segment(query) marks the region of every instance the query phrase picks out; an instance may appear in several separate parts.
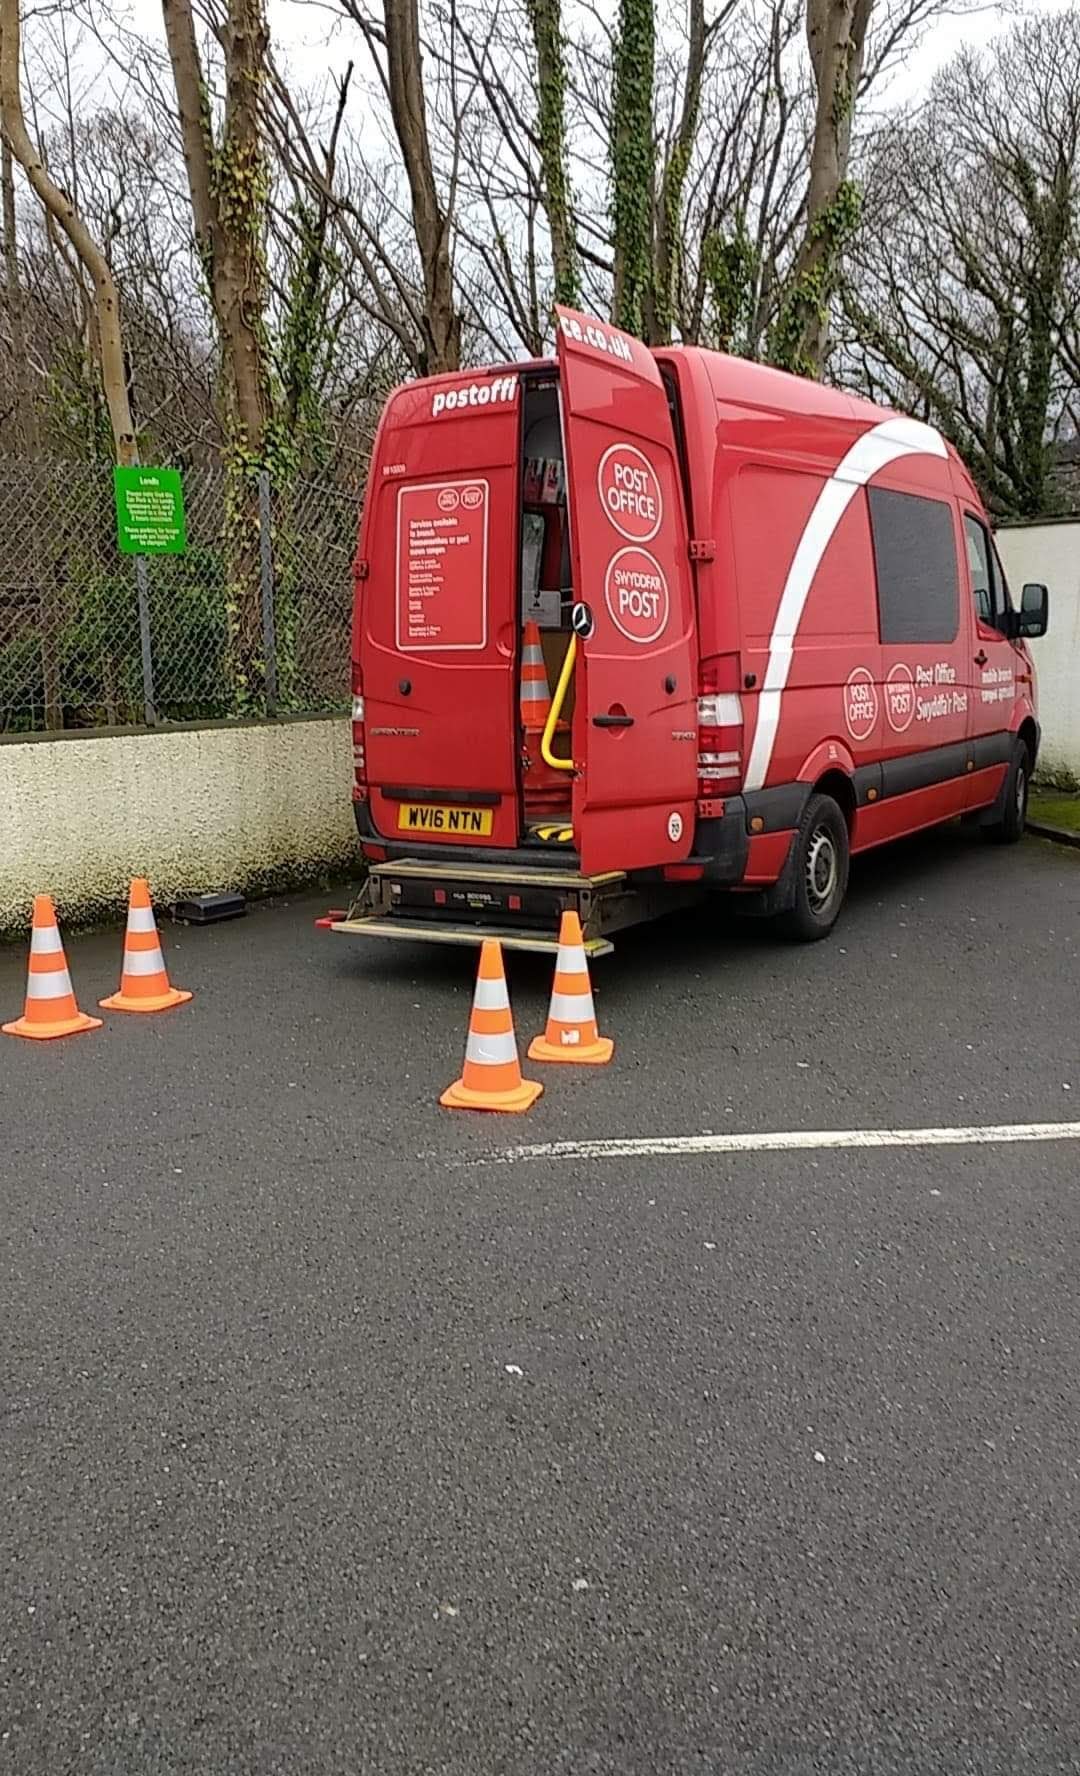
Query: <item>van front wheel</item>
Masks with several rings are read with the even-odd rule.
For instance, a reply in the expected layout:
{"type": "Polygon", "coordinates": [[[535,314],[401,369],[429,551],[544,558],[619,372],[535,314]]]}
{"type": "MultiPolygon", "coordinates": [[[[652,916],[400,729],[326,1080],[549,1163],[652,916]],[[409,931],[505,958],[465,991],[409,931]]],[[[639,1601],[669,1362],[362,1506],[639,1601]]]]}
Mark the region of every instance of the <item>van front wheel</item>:
{"type": "Polygon", "coordinates": [[[837,920],[847,891],[850,859],[849,836],[844,815],[835,801],[827,795],[815,794],[810,798],[795,839],[791,865],[793,876],[791,905],[779,915],[780,927],[786,936],[798,942],[819,941],[830,933],[837,920]]]}
{"type": "Polygon", "coordinates": [[[991,843],[1016,844],[1024,835],[1026,824],[1031,767],[1030,753],[1025,742],[1018,739],[1014,748],[1003,792],[1000,816],[984,827],[985,836],[991,843]]]}

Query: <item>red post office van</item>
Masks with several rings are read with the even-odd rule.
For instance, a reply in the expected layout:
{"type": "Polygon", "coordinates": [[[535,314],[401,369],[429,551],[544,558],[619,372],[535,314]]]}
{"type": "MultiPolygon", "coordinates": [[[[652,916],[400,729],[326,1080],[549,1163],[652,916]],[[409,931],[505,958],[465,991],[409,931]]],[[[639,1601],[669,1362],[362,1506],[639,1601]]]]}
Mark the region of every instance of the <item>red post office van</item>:
{"type": "Polygon", "coordinates": [[[579,911],[592,953],[609,950],[612,931],[716,891],[738,895],[749,912],[773,914],[804,941],[828,934],[843,902],[852,854],[962,815],[1005,842],[1019,838],[1039,739],[1033,666],[1024,639],[1046,631],[1046,588],[1025,586],[1019,609],[1011,601],[985,512],[964,464],[931,426],[773,369],[691,347],[652,349],[606,324],[559,310],[556,358],[411,382],[390,396],[377,433],[357,552],[353,671],[354,805],[368,873],[357,904],[334,928],[347,933],[471,943],[494,932],[512,946],[550,949],[563,907],[579,911]],[[522,674],[542,713],[543,734],[529,728],[522,674]]]}

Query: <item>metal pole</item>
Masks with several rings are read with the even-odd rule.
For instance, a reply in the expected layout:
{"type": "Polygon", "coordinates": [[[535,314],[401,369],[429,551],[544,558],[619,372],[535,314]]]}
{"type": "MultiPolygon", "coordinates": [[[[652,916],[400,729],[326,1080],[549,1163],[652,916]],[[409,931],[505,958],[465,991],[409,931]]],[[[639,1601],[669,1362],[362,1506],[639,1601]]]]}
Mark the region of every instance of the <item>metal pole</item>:
{"type": "Polygon", "coordinates": [[[271,493],[269,472],[264,469],[259,472],[258,490],[259,506],[260,576],[263,639],[265,662],[265,698],[267,715],[273,717],[277,712],[278,687],[277,682],[274,589],[271,525],[271,493]]]}
{"type": "Polygon", "coordinates": [[[146,557],[140,554],[135,557],[135,572],[141,648],[145,724],[151,727],[156,725],[157,719],[155,699],[148,590],[148,571],[146,557]]]}

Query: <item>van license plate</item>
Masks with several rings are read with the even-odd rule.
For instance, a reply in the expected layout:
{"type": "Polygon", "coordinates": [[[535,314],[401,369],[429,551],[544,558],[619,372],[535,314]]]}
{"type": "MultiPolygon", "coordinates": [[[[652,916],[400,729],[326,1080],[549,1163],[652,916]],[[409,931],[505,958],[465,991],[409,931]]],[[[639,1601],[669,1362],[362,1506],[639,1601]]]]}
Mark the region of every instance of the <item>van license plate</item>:
{"type": "Polygon", "coordinates": [[[432,804],[405,804],[399,806],[398,831],[414,833],[449,834],[461,836],[482,837],[490,836],[493,824],[493,810],[432,804]]]}

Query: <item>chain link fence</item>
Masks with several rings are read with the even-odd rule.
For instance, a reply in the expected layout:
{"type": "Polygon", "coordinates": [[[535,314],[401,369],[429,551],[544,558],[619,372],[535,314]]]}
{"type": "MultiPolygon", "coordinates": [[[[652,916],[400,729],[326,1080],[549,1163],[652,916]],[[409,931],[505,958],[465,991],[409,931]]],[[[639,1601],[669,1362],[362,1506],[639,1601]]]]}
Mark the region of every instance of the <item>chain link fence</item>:
{"type": "Polygon", "coordinates": [[[275,491],[264,476],[258,487],[258,536],[244,590],[258,638],[258,687],[239,686],[229,631],[237,600],[229,575],[224,476],[219,468],[184,473],[187,547],[183,554],[132,558],[118,551],[112,471],[108,465],[36,463],[0,461],[0,733],[29,733],[347,709],[353,560],[358,512],[357,499],[330,482],[300,481],[275,491]]]}

